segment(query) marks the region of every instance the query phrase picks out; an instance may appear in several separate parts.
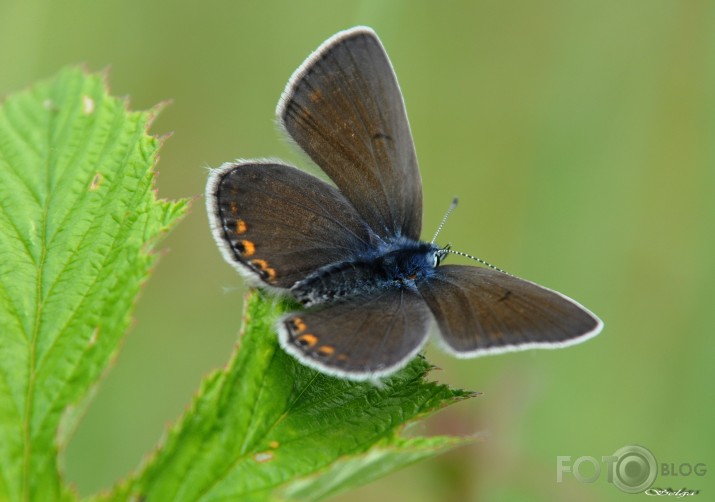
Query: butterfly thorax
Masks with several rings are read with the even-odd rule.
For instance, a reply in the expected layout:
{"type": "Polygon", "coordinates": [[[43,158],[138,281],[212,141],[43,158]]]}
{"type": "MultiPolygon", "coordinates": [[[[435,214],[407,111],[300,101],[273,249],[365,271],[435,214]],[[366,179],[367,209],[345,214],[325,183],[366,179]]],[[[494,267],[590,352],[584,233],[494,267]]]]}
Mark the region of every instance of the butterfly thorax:
{"type": "Polygon", "coordinates": [[[334,263],[322,267],[294,285],[291,289],[291,294],[306,306],[328,302],[344,297],[368,293],[387,288],[414,287],[415,282],[431,273],[438,264],[438,249],[434,244],[401,240],[380,250],[360,256],[353,260],[334,263]]]}

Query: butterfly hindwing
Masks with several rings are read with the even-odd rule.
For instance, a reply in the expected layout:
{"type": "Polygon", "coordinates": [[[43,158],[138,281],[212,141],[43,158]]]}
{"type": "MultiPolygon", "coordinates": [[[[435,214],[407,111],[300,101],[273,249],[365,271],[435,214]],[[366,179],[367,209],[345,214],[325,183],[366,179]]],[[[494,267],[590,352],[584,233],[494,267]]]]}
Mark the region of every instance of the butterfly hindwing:
{"type": "Polygon", "coordinates": [[[405,288],[394,288],[375,292],[375,294],[352,297],[347,301],[336,302],[289,315],[280,320],[278,329],[281,345],[302,362],[321,371],[355,380],[363,380],[394,372],[415,356],[426,340],[431,319],[428,307],[415,291],[405,288]]]}
{"type": "Polygon", "coordinates": [[[212,172],[207,185],[207,207],[214,236],[228,262],[267,285],[279,288],[288,288],[323,265],[352,259],[362,251],[371,247],[371,234],[366,224],[338,190],[315,177],[290,166],[269,162],[248,161],[244,163],[227,164],[212,172]]]}
{"type": "Polygon", "coordinates": [[[582,341],[598,333],[602,326],[601,321],[578,303],[556,292],[502,272],[488,268],[454,265],[438,266],[432,275],[418,284],[419,292],[429,306],[437,322],[442,339],[448,350],[459,357],[473,357],[485,354],[530,348],[543,348],[564,346],[582,341]]]}
{"type": "Polygon", "coordinates": [[[370,28],[358,27],[337,34],[321,45],[292,76],[280,100],[277,111],[279,121],[294,140],[332,180],[376,233],[384,238],[402,235],[417,240],[421,230],[422,208],[422,187],[414,146],[401,93],[389,59],[377,35],[370,28]]]}

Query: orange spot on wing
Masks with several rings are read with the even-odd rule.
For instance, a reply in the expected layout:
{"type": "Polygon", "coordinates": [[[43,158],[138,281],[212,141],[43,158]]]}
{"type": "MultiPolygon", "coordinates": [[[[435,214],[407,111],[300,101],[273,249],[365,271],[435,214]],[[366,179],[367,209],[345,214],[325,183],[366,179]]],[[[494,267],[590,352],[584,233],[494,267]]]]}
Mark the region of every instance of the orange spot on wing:
{"type": "MultiPolygon", "coordinates": [[[[235,230],[237,234],[242,234],[246,232],[247,228],[245,221],[241,219],[237,219],[236,224],[235,230]]],[[[238,210],[232,202],[231,209],[231,210],[234,214],[238,210]],[[235,207],[236,211],[233,211],[235,207]]]]}
{"type": "Polygon", "coordinates": [[[327,357],[333,354],[335,351],[334,347],[326,345],[322,345],[324,346],[319,347],[317,351],[318,355],[319,355],[323,357],[327,357]]]}
{"type": "Polygon", "coordinates": [[[268,281],[272,281],[276,278],[276,273],[274,269],[270,268],[265,260],[261,259],[255,259],[249,262],[263,272],[264,279],[267,279],[268,281]]]}
{"type": "Polygon", "coordinates": [[[301,332],[306,330],[307,329],[307,325],[303,322],[301,318],[296,317],[291,320],[291,321],[293,328],[296,332],[301,332]]]}
{"type": "Polygon", "coordinates": [[[241,251],[244,256],[249,257],[247,256],[252,256],[255,252],[255,246],[253,242],[246,240],[241,240],[240,243],[243,249],[241,251]]]}
{"type": "Polygon", "coordinates": [[[315,335],[308,333],[300,336],[296,339],[301,346],[310,348],[316,345],[318,339],[315,335]]]}

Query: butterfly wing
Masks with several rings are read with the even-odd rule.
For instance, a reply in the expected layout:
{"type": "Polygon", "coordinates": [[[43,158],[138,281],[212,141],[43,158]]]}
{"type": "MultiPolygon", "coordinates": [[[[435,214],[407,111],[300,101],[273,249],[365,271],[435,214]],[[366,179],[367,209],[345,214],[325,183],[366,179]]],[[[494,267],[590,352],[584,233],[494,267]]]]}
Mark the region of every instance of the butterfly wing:
{"type": "Polygon", "coordinates": [[[366,380],[391,373],[401,368],[416,355],[426,340],[431,319],[428,307],[416,292],[408,289],[393,288],[377,292],[373,295],[355,297],[315,309],[288,315],[279,321],[279,339],[285,350],[303,363],[322,372],[354,380],[366,380]]]}
{"type": "Polygon", "coordinates": [[[270,286],[287,289],[296,282],[323,265],[351,259],[361,252],[371,247],[372,236],[366,224],[342,194],[334,187],[315,177],[290,166],[269,162],[248,161],[234,164],[227,164],[211,172],[206,189],[207,208],[214,237],[226,260],[241,272],[270,286]]]}
{"type": "Polygon", "coordinates": [[[437,321],[442,340],[449,351],[459,357],[474,357],[485,354],[532,348],[545,348],[558,347],[580,342],[599,333],[603,325],[597,317],[576,302],[558,293],[535,284],[492,269],[468,266],[449,265],[438,267],[432,275],[418,285],[418,289],[437,321]]]}
{"type": "Polygon", "coordinates": [[[421,230],[422,208],[422,190],[415,150],[402,96],[393,68],[377,35],[370,28],[358,27],[334,35],[320,46],[293,74],[280,100],[276,113],[281,124],[293,139],[334,182],[363,218],[380,237],[388,238],[400,235],[418,239],[421,230]]]}

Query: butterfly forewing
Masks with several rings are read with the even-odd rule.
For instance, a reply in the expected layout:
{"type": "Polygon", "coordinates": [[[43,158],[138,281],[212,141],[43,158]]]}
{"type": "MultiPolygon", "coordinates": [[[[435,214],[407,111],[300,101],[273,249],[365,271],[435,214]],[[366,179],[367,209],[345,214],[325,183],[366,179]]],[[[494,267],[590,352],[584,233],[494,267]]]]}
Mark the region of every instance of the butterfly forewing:
{"type": "Polygon", "coordinates": [[[281,343],[285,349],[306,364],[322,371],[354,379],[366,379],[396,371],[414,357],[426,340],[431,318],[427,305],[416,292],[409,289],[395,288],[376,292],[372,295],[362,295],[307,311],[292,314],[281,320],[279,330],[281,343]]]}
{"type": "Polygon", "coordinates": [[[385,239],[400,235],[418,239],[421,229],[422,207],[422,189],[415,151],[403,101],[396,77],[384,48],[374,32],[368,28],[355,28],[336,35],[324,43],[295,73],[288,83],[277,109],[278,118],[292,138],[333,181],[376,233],[385,239]]]}
{"type": "Polygon", "coordinates": [[[278,288],[288,288],[310,273],[327,264],[353,259],[361,252],[371,247],[371,234],[367,226],[347,200],[337,189],[313,176],[286,165],[250,161],[246,163],[228,164],[212,172],[207,189],[208,212],[215,238],[229,262],[265,283],[278,288]]]}
{"type": "Polygon", "coordinates": [[[448,265],[438,267],[431,276],[418,285],[419,291],[429,306],[437,321],[441,336],[448,349],[459,356],[468,357],[519,349],[562,346],[581,341],[598,333],[601,328],[601,321],[576,302],[560,294],[532,283],[492,269],[468,266],[448,265]]]}

